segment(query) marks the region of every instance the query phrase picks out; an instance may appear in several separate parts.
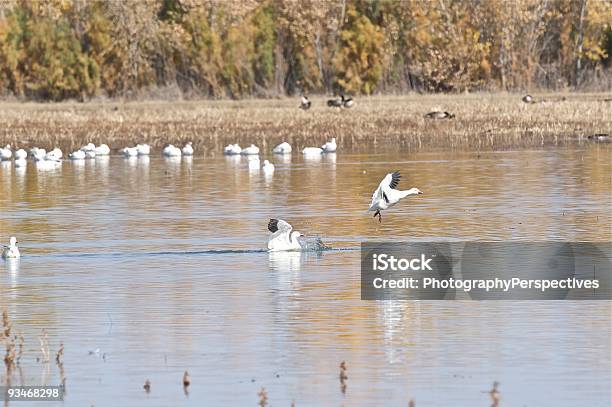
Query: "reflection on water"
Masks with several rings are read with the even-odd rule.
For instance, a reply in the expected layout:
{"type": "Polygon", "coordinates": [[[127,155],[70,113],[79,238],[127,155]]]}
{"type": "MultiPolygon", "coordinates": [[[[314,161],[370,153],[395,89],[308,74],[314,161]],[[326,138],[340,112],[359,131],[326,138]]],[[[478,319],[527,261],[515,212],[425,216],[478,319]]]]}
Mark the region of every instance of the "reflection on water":
{"type": "Polygon", "coordinates": [[[18,235],[24,257],[16,262],[0,262],[0,309],[6,308],[25,341],[20,374],[12,382],[58,384],[62,375],[57,365],[38,363],[41,330],[47,329],[52,356],[64,342],[64,368],[69,388],[63,406],[106,405],[111,393],[125,405],[255,405],[260,387],[266,387],[272,405],[348,405],[405,404],[414,397],[418,405],[490,405],[487,391],[497,379],[504,405],[607,406],[610,402],[610,302],[368,302],[360,300],[358,244],[363,239],[425,241],[468,240],[610,240],[610,147],[602,145],[569,149],[492,152],[398,152],[361,155],[344,153],[320,155],[314,162],[300,154],[264,156],[277,166],[272,178],[250,168],[248,157],[230,156],[167,159],[157,156],[64,162],[42,172],[32,161],[22,170],[0,163],[0,241],[18,235]],[[265,253],[269,217],[285,218],[306,236],[319,236],[336,250],[323,253],[265,253]],[[426,194],[406,200],[385,214],[381,225],[366,212],[371,195],[383,176],[394,169],[402,172],[401,188],[418,187],[426,194]],[[339,363],[346,360],[349,378],[345,396],[339,388],[339,363]],[[192,382],[187,398],[180,383],[184,370],[189,370],[192,382]],[[152,382],[149,396],[141,387],[147,378],[152,382]]]}

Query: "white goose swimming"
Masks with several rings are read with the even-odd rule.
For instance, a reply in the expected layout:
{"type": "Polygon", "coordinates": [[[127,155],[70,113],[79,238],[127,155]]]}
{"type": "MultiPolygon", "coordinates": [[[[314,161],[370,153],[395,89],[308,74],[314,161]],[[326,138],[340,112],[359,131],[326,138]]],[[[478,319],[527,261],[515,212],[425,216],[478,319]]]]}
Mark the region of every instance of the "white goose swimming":
{"type": "Polygon", "coordinates": [[[408,190],[400,190],[396,189],[401,177],[399,172],[397,172],[387,174],[373,194],[371,203],[368,211],[375,211],[374,217],[379,216],[379,222],[382,222],[382,218],[381,211],[389,208],[393,206],[403,198],[410,195],[423,194],[418,188],[412,188],[408,190]]]}
{"type": "Polygon", "coordinates": [[[329,141],[322,145],[321,149],[326,153],[331,153],[336,152],[337,148],[336,138],[332,138],[331,141],[329,141]]]}
{"type": "Polygon", "coordinates": [[[292,152],[292,148],[290,144],[286,142],[282,142],[282,143],[278,145],[273,149],[273,153],[278,154],[288,154],[292,152]]]}
{"type": "Polygon", "coordinates": [[[20,253],[18,248],[17,245],[17,241],[16,237],[12,236],[9,240],[9,244],[8,246],[2,245],[2,258],[7,259],[15,259],[20,257],[20,253]]]}
{"type": "Polygon", "coordinates": [[[30,151],[31,158],[35,161],[40,161],[44,160],[47,153],[45,149],[36,147],[33,147],[30,151]]]}
{"type": "Polygon", "coordinates": [[[138,155],[138,151],[137,147],[126,147],[121,150],[121,151],[125,158],[126,157],[135,157],[138,155]]]}
{"type": "Polygon", "coordinates": [[[148,144],[137,144],[136,148],[139,156],[147,156],[150,154],[151,148],[148,144]]]}
{"type": "Polygon", "coordinates": [[[96,147],[95,146],[92,142],[89,143],[81,147],[81,150],[85,152],[95,152],[96,147]]]}
{"type": "Polygon", "coordinates": [[[96,154],[96,156],[108,156],[110,153],[110,149],[108,145],[106,144],[102,144],[96,147],[95,147],[94,151],[96,154]]]}
{"type": "Polygon", "coordinates": [[[268,246],[269,251],[281,251],[302,250],[302,246],[298,240],[298,237],[303,236],[298,232],[293,230],[291,225],[283,220],[275,219],[270,219],[268,226],[268,230],[273,234],[269,237],[268,246]]]}
{"type": "Polygon", "coordinates": [[[10,160],[13,154],[12,153],[11,147],[8,143],[5,148],[0,148],[0,160],[10,160]]]}
{"type": "Polygon", "coordinates": [[[242,150],[242,148],[237,144],[230,144],[224,148],[224,154],[227,155],[237,155],[241,154],[242,150]]]}
{"type": "Polygon", "coordinates": [[[180,148],[176,147],[171,144],[168,144],[163,150],[163,155],[167,157],[180,157],[182,153],[180,148]]]}
{"type": "Polygon", "coordinates": [[[80,150],[77,150],[69,154],[69,159],[74,160],[83,160],[86,158],[86,154],[84,151],[80,150]]]}
{"type": "Polygon", "coordinates": [[[188,142],[182,149],[182,154],[186,156],[191,156],[194,154],[194,150],[192,144],[192,142],[188,142]]]}
{"type": "Polygon", "coordinates": [[[267,160],[264,160],[263,166],[262,168],[265,175],[270,175],[274,172],[275,168],[275,166],[267,160]]]}
{"type": "Polygon", "coordinates": [[[322,149],[318,147],[305,147],[304,149],[303,147],[302,153],[305,155],[313,156],[320,155],[323,153],[323,149],[322,149]]]}
{"type": "Polygon", "coordinates": [[[52,161],[59,162],[63,156],[63,152],[58,148],[57,147],[47,153],[44,157],[44,160],[48,161],[52,161]]]}
{"type": "Polygon", "coordinates": [[[27,152],[23,149],[19,149],[15,152],[14,156],[16,161],[17,160],[26,159],[27,157],[27,152]]]}
{"type": "Polygon", "coordinates": [[[255,155],[259,154],[259,148],[253,144],[250,145],[250,146],[243,149],[242,150],[240,154],[245,155],[255,155]]]}

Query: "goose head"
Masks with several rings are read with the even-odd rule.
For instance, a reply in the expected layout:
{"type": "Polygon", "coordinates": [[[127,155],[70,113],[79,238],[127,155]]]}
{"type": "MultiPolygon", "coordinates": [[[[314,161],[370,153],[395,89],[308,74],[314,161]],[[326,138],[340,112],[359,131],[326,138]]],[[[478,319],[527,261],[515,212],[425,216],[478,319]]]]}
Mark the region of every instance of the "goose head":
{"type": "Polygon", "coordinates": [[[9,240],[9,246],[14,247],[18,244],[17,240],[15,236],[11,236],[9,240]]]}

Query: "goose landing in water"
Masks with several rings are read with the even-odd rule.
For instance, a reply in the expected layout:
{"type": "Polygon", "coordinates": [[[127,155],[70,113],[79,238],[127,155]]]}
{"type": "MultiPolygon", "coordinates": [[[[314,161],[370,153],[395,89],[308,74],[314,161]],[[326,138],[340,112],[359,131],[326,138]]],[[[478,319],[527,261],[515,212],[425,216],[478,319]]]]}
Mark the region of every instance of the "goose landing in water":
{"type": "Polygon", "coordinates": [[[273,234],[269,237],[268,244],[268,248],[270,252],[281,251],[320,251],[330,249],[319,238],[305,239],[301,233],[297,231],[294,231],[291,225],[285,221],[278,219],[270,219],[268,226],[268,230],[273,234]]]}
{"type": "Polygon", "coordinates": [[[396,171],[396,172],[387,174],[373,194],[371,203],[368,211],[375,211],[374,217],[378,216],[380,224],[382,221],[381,211],[391,208],[403,198],[410,195],[423,194],[418,188],[412,188],[408,190],[400,190],[396,189],[401,177],[400,173],[396,171]]]}

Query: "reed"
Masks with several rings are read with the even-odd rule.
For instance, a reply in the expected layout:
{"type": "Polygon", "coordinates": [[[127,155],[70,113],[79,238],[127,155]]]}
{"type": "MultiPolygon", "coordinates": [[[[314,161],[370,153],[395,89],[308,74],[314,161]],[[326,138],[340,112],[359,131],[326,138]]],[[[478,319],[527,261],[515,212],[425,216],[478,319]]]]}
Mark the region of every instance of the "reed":
{"type": "Polygon", "coordinates": [[[313,107],[305,112],[298,108],[299,101],[291,99],[225,101],[153,102],[60,103],[56,104],[0,103],[0,145],[10,144],[15,147],[59,147],[68,152],[88,142],[108,144],[114,152],[121,148],[141,142],[150,143],[157,152],[167,143],[179,145],[192,140],[197,155],[219,155],[228,143],[256,144],[266,152],[281,141],[288,141],[297,149],[307,146],[317,146],[330,137],[336,137],[341,149],[370,151],[381,146],[407,149],[444,148],[453,149],[491,149],[558,144],[586,140],[589,135],[610,133],[609,113],[611,105],[609,95],[591,94],[535,95],[538,103],[523,103],[519,94],[464,94],[460,95],[421,95],[364,97],[357,99],[355,107],[348,109],[328,108],[324,97],[312,98],[313,107]],[[456,116],[452,120],[427,120],[423,115],[434,110],[448,111],[456,116]]]}

